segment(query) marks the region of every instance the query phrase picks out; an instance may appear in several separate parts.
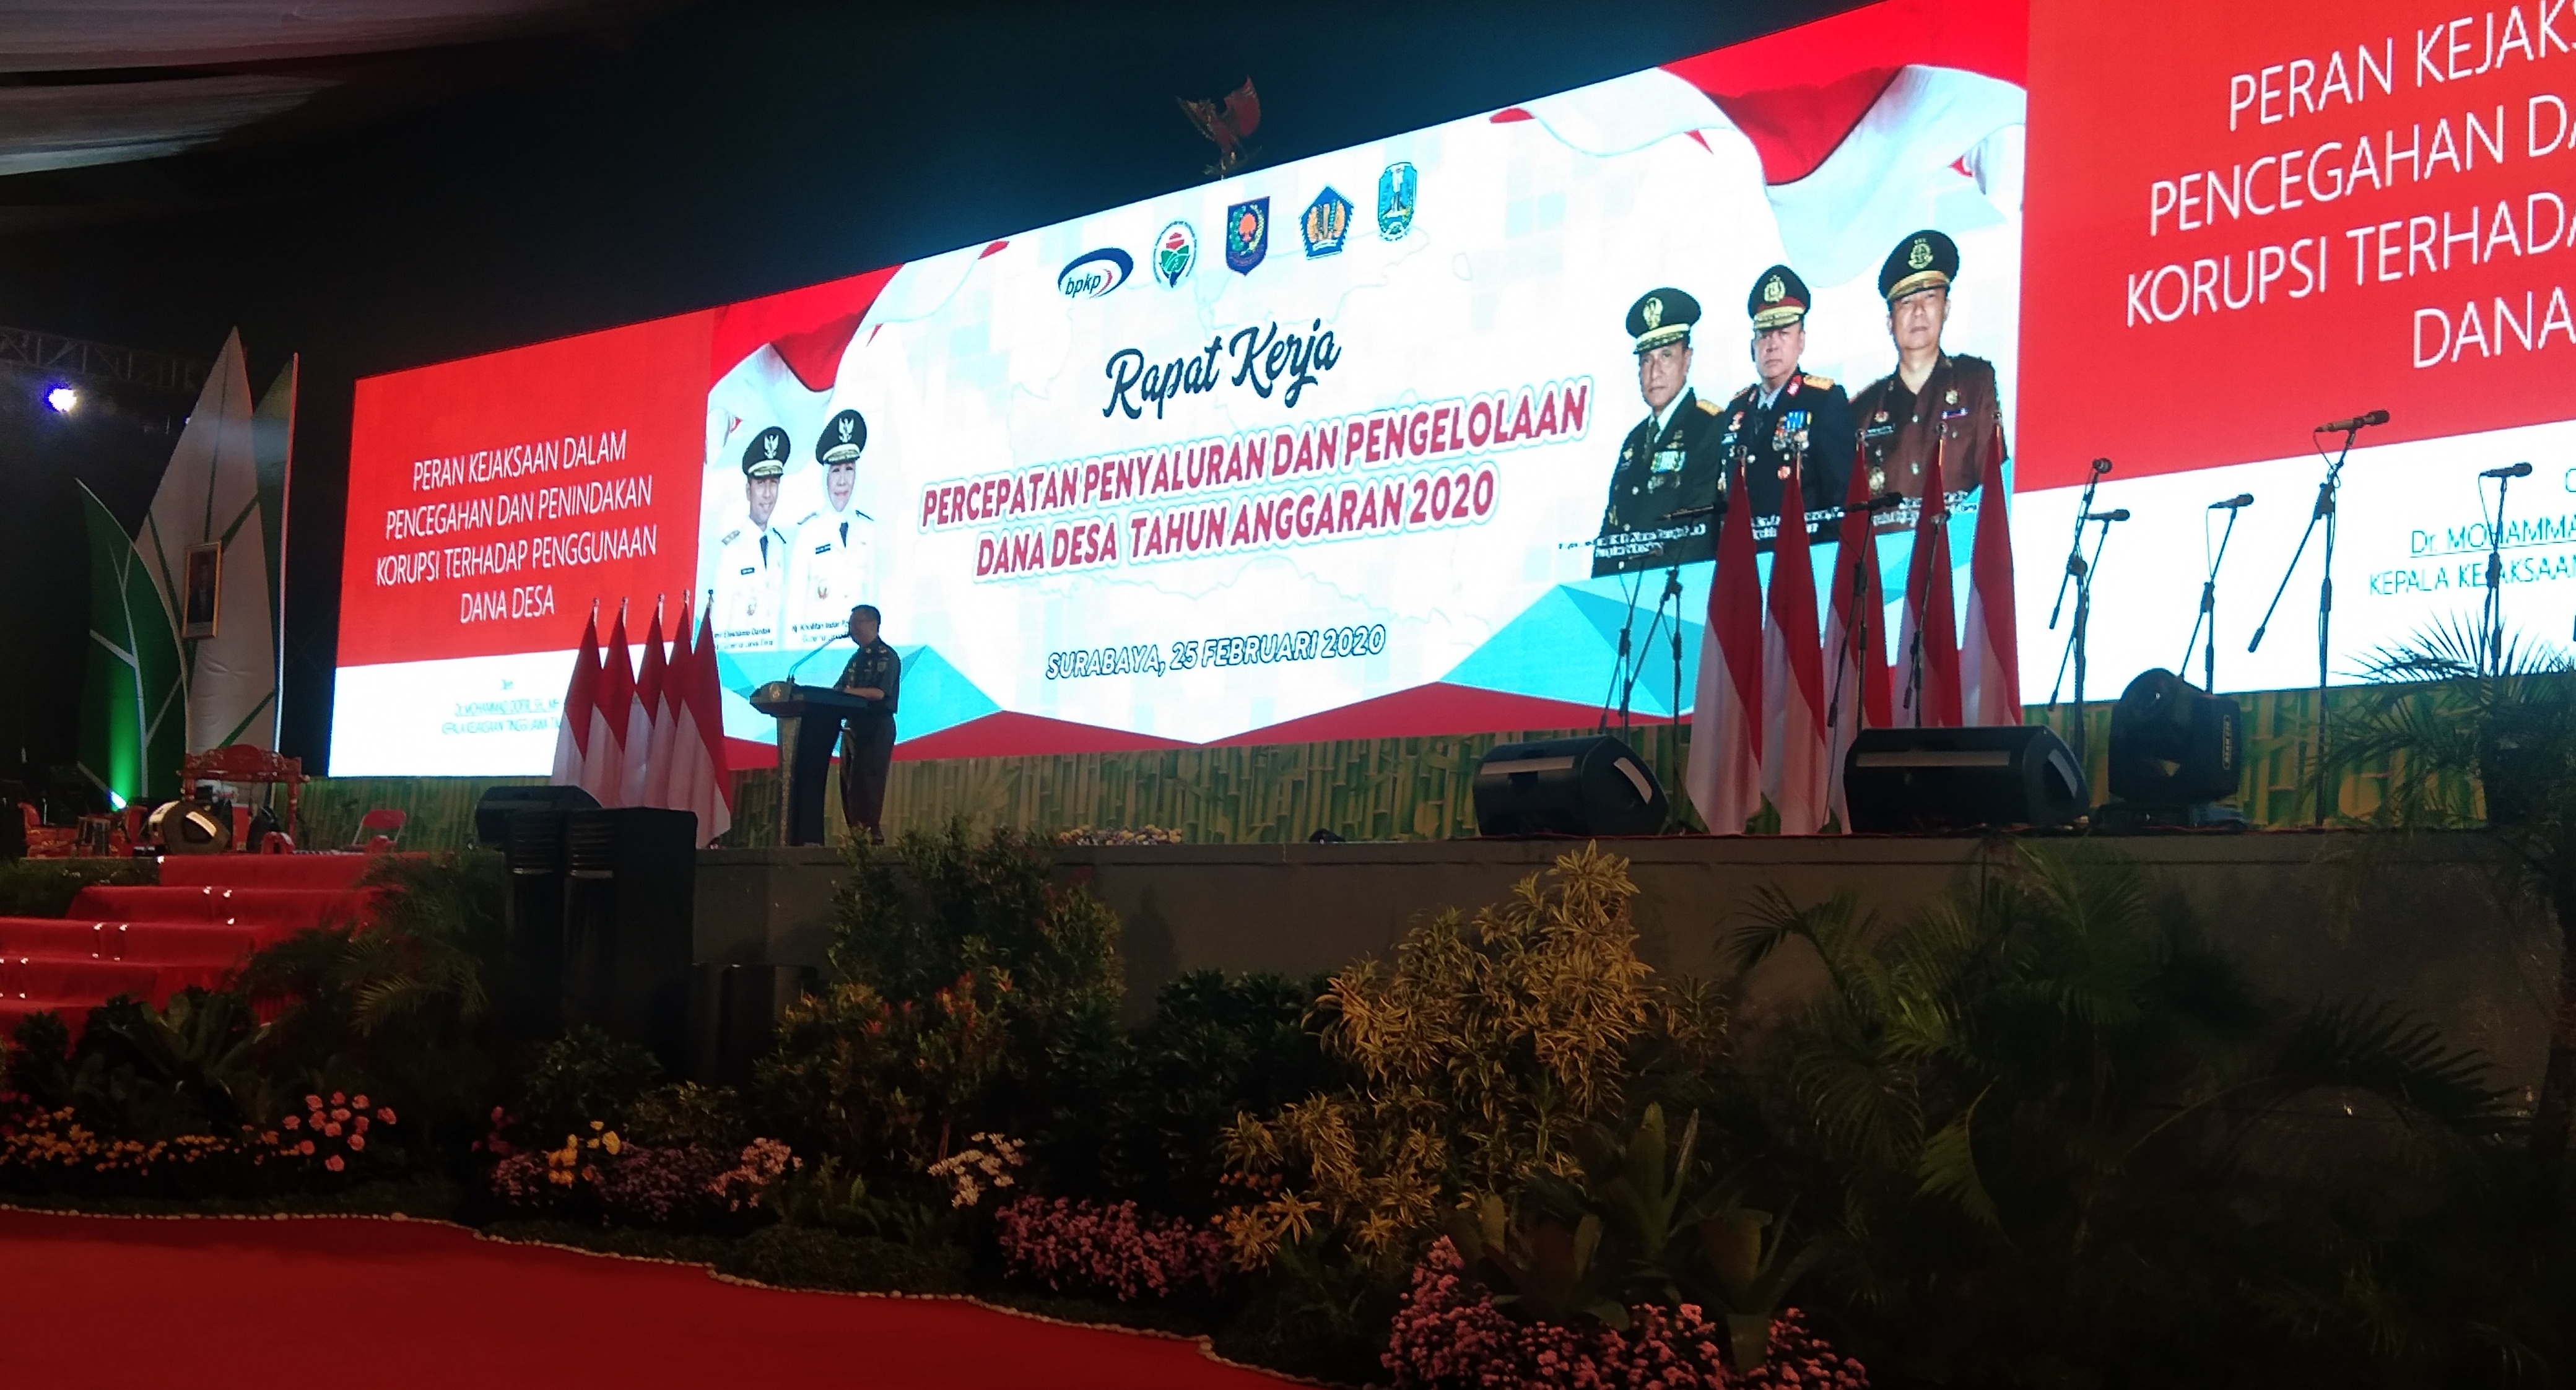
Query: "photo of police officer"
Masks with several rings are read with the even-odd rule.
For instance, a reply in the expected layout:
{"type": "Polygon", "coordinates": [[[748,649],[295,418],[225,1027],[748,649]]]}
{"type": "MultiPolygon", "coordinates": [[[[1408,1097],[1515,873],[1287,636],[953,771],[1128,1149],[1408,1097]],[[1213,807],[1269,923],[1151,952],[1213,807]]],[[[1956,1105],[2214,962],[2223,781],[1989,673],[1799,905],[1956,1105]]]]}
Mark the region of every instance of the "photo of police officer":
{"type": "Polygon", "coordinates": [[[745,481],[746,523],[719,537],[717,562],[713,576],[716,638],[727,649],[777,647],[781,637],[780,623],[791,541],[773,521],[791,442],[785,430],[774,425],[762,429],[748,444],[740,462],[745,481]]]}
{"type": "Polygon", "coordinates": [[[1717,407],[1696,397],[1688,382],[1692,358],[1690,335],[1702,312],[1696,298],[1674,287],[1651,290],[1632,305],[1625,322],[1636,359],[1640,394],[1650,413],[1625,436],[1611,480],[1591,571],[1595,577],[1712,559],[1714,549],[1714,514],[1724,488],[1717,407]]]}
{"type": "Polygon", "coordinates": [[[858,468],[869,435],[861,412],[844,408],[827,421],[814,446],[814,458],[822,471],[822,505],[797,521],[786,587],[788,646],[805,649],[829,640],[844,627],[849,607],[863,597],[873,580],[874,520],[856,505],[858,468]]]}
{"type": "MultiPolygon", "coordinates": [[[[1757,382],[1740,390],[1725,406],[1722,454],[1730,466],[1739,456],[1747,466],[1747,488],[1757,527],[1782,516],[1784,490],[1794,473],[1800,480],[1801,495],[1788,505],[1812,514],[1840,507],[1855,444],[1851,407],[1844,389],[1832,379],[1800,370],[1806,343],[1805,321],[1811,296],[1803,280],[1787,265],[1773,265],[1758,275],[1747,301],[1757,382]]],[[[1819,517],[1810,533],[1819,536],[1831,523],[1819,517]]]]}
{"type": "Polygon", "coordinates": [[[1871,493],[1922,497],[1926,470],[1938,453],[1945,489],[1956,494],[1976,488],[2005,455],[1997,380],[1993,364],[1977,356],[1946,354],[1940,340],[1950,309],[1949,292],[1960,270],[1958,249],[1949,236],[1928,228],[1902,238],[1883,265],[1877,284],[1887,304],[1887,328],[1898,355],[1897,370],[1866,387],[1853,403],[1871,493]]]}

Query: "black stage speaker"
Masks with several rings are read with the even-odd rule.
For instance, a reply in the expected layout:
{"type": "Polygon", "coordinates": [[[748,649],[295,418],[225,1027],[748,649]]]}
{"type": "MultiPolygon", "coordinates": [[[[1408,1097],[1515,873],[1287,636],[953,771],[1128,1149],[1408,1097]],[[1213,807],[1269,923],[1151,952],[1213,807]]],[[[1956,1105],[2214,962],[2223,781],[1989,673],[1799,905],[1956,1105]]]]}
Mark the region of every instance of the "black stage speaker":
{"type": "Polygon", "coordinates": [[[474,815],[475,843],[486,848],[505,848],[509,843],[511,817],[520,811],[544,811],[560,813],[598,808],[599,804],[589,792],[577,786],[517,785],[488,788],[479,800],[474,815]]]}
{"type": "Polygon", "coordinates": [[[708,1085],[749,1086],[755,1059],[772,1049],[778,1017],[802,996],[820,990],[819,971],[810,966],[708,963],[692,967],[689,1014],[690,1052],[689,1079],[708,1085]]]}
{"type": "MultiPolygon", "coordinates": [[[[566,828],[569,812],[546,809],[519,809],[507,815],[503,841],[508,882],[505,904],[505,974],[499,1000],[505,1034],[515,1039],[545,1040],[562,1030],[566,828]]],[[[491,832],[481,824],[493,797],[488,793],[478,811],[478,838],[489,844],[491,832]]]]}
{"type": "Polygon", "coordinates": [[[1471,787],[1478,830],[1484,836],[1566,835],[1571,836],[1615,836],[1656,834],[1666,827],[1670,804],[1654,773],[1632,749],[1615,737],[1600,735],[1495,746],[1480,763],[1471,787]]]}
{"type": "Polygon", "coordinates": [[[690,812],[649,808],[574,811],[566,819],[563,951],[562,1020],[565,1025],[589,1024],[652,1051],[668,1074],[685,1075],[688,977],[692,959],[696,817],[690,812]]]}
{"type": "Polygon", "coordinates": [[[1936,832],[1983,826],[2063,826],[2089,808],[2088,780],[2061,739],[2043,725],[1922,729],[1864,729],[1856,735],[1843,771],[1850,829],[1870,833],[1936,832]]]}
{"type": "Polygon", "coordinates": [[[2152,668],[2131,682],[2113,708],[2109,732],[2108,787],[2111,796],[2141,807],[2177,810],[2236,797],[2241,787],[2241,710],[2235,701],[2205,693],[2170,671],[2152,668]]]}

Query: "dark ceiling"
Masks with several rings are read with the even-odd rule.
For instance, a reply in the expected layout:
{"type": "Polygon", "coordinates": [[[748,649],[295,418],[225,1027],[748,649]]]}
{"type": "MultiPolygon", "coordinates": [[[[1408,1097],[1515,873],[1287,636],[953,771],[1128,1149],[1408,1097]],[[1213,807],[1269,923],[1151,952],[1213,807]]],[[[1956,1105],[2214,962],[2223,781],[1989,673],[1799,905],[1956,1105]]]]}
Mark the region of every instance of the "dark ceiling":
{"type": "MultiPolygon", "coordinates": [[[[989,0],[898,6],[747,0],[616,5],[510,0],[191,0],[61,0],[0,8],[1,117],[15,99],[72,110],[77,87],[223,79],[310,87],[284,108],[162,157],[15,173],[0,132],[0,324],[204,358],[238,325],[258,390],[292,352],[303,362],[288,604],[287,750],[318,757],[325,742],[351,385],[356,377],[720,303],[857,272],[1163,192],[1201,179],[1212,152],[1176,111],[1174,97],[1218,95],[1251,74],[1266,116],[1255,142],[1265,163],[1291,159],[1596,80],[1847,8],[1848,0],[1566,3],[1018,4],[989,0]],[[195,64],[186,43],[150,40],[197,3],[219,10],[455,21],[460,42],[389,41],[364,54],[261,50],[195,64]],[[124,67],[29,71],[42,33],[21,16],[114,10],[134,35],[124,67]]],[[[68,750],[69,696],[22,714],[20,739],[68,750]]]]}

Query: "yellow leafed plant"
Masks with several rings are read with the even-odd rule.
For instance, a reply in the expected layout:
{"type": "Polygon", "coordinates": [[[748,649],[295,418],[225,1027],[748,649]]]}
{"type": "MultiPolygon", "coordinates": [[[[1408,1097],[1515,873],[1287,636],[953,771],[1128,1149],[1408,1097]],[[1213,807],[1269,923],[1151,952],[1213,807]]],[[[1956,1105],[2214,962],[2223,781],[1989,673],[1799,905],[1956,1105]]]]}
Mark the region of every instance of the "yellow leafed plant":
{"type": "Polygon", "coordinates": [[[1572,1172],[1572,1139],[1583,1125],[1621,1115],[1630,1083],[1642,1069],[1665,1061],[1695,1067],[1710,1058],[1723,1034],[1722,1014],[1693,984],[1660,984],[1636,952],[1627,861],[1588,845],[1520,883],[1511,898],[1464,921],[1454,909],[1416,924],[1398,946],[1393,967],[1367,959],[1334,976],[1321,1000],[1326,1045],[1357,1071],[1358,1085],[1288,1105],[1268,1119],[1242,1115],[1225,1136],[1229,1181],[1251,1196],[1219,1218],[1243,1267],[1260,1268],[1285,1244],[1330,1230],[1368,1261],[1399,1261],[1459,1198],[1506,1191],[1532,1172],[1572,1172]]]}

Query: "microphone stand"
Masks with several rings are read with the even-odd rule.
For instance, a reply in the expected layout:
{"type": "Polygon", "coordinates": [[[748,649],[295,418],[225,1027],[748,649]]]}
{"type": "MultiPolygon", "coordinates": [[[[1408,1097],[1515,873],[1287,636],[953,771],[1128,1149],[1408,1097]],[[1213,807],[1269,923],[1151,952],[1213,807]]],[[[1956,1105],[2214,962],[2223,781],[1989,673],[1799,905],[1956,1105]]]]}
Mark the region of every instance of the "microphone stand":
{"type": "Polygon", "coordinates": [[[844,640],[848,634],[844,632],[827,639],[793,663],[786,674],[785,681],[792,687],[796,674],[804,665],[839,641],[844,640]]]}
{"type": "Polygon", "coordinates": [[[2318,615],[2318,657],[2316,765],[2317,787],[2312,825],[2322,827],[2326,817],[2327,793],[2328,716],[2326,704],[2329,669],[2332,592],[2331,565],[2337,529],[2337,497],[2341,472],[2361,425],[2357,421],[2345,428],[2342,446],[2332,459],[2320,484],[2310,520],[2271,603],[2248,645],[2249,654],[2258,649],[2308,543],[2322,522],[2324,534],[2318,615]]]}
{"type": "Polygon", "coordinates": [[[2481,665],[2489,676],[2500,674],[2502,650],[2501,593],[2502,570],[2500,552],[2507,491],[2514,474],[2509,468],[2496,474],[2499,485],[2494,516],[2488,527],[2490,544],[2485,580],[2486,588],[2485,608],[2482,617],[2481,665]]]}
{"type": "Polygon", "coordinates": [[[2091,587],[2107,540],[2112,517],[2092,515],[2087,511],[2078,523],[2077,554],[2070,558],[2076,598],[2069,642],[2062,655],[2058,679],[2052,686],[2050,706],[2053,713],[2059,704],[2058,692],[2071,662],[2073,673],[2073,713],[2071,749],[2079,767],[2087,766],[2089,737],[2086,719],[2086,679],[2091,587]],[[2098,522],[2102,528],[2089,563],[2080,554],[2081,525],[2085,521],[2098,522]]]}
{"type": "MultiPolygon", "coordinates": [[[[2207,624],[2208,639],[2204,652],[2204,691],[2215,695],[2214,659],[2216,636],[2214,609],[2215,581],[2223,561],[2241,507],[2228,507],[2228,520],[2208,568],[2198,614],[2179,670],[2186,671],[2191,650],[2199,641],[2202,625],[2207,624]]],[[[2206,545],[2205,516],[2204,535],[2206,545]]]]}

